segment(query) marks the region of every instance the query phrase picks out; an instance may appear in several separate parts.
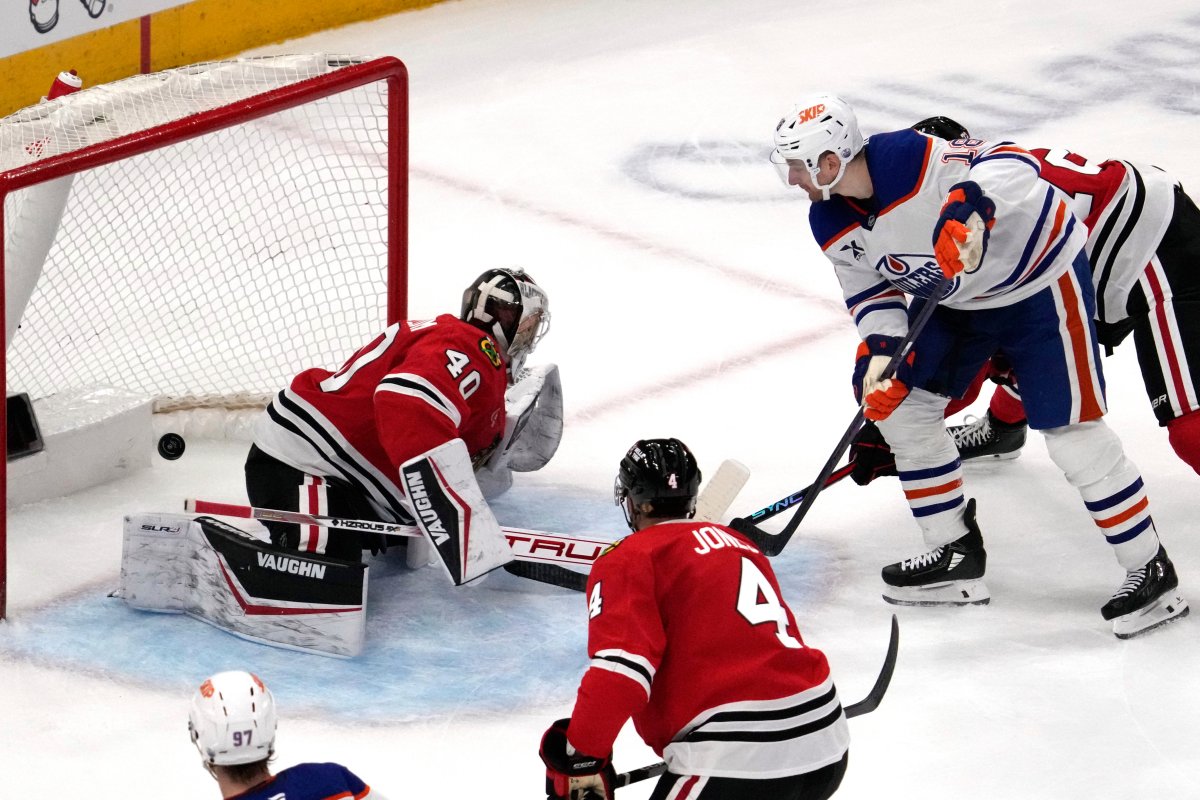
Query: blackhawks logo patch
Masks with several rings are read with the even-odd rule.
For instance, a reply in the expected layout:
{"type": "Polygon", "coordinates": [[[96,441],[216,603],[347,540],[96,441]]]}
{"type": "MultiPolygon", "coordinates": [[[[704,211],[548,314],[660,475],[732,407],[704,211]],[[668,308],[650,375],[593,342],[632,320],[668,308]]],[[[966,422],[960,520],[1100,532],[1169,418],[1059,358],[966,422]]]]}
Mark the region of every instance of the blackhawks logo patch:
{"type": "Polygon", "coordinates": [[[502,361],[495,344],[490,337],[483,337],[479,343],[480,349],[494,367],[498,368],[502,366],[502,361]]]}

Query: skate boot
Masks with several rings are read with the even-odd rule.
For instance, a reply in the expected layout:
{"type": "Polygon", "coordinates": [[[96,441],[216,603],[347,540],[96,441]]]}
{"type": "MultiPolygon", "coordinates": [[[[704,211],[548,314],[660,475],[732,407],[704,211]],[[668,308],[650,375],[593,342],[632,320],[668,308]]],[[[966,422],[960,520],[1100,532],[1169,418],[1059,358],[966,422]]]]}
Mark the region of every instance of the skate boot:
{"type": "Polygon", "coordinates": [[[986,457],[1001,459],[1012,459],[1017,458],[1026,440],[1028,426],[1026,422],[1012,424],[1003,422],[995,418],[989,410],[983,418],[968,418],[966,424],[947,427],[958,449],[962,461],[986,457]]]}
{"type": "Polygon", "coordinates": [[[1113,632],[1118,638],[1125,639],[1139,635],[1173,620],[1186,616],[1190,610],[1186,601],[1178,590],[1178,579],[1172,563],[1161,544],[1156,554],[1145,566],[1127,573],[1126,580],[1102,609],[1104,619],[1113,621],[1113,632]]]}
{"type": "Polygon", "coordinates": [[[975,519],[975,499],[969,499],[963,520],[968,525],[968,532],[955,541],[922,555],[886,566],[881,573],[886,586],[882,597],[888,602],[899,605],[969,605],[988,604],[990,595],[982,579],[985,572],[986,555],[981,534],[975,519]]]}

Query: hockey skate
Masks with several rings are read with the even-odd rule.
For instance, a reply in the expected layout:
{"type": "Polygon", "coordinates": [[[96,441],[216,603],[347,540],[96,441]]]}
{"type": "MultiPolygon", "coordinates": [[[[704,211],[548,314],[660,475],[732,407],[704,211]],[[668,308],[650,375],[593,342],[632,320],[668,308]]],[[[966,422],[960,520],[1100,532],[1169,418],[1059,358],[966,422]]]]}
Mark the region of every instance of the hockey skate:
{"type": "Polygon", "coordinates": [[[1113,621],[1113,634],[1122,639],[1134,637],[1166,623],[1187,616],[1190,610],[1186,601],[1178,590],[1178,579],[1172,563],[1161,544],[1157,553],[1145,566],[1127,573],[1126,580],[1102,609],[1103,619],[1113,621]]]}
{"type": "Polygon", "coordinates": [[[881,573],[886,586],[883,595],[884,600],[892,604],[920,606],[933,605],[981,605],[990,602],[990,594],[982,579],[985,572],[986,555],[981,534],[975,519],[975,499],[970,499],[963,517],[969,531],[957,540],[922,555],[886,566],[881,573]]]}
{"type": "Polygon", "coordinates": [[[966,423],[947,427],[959,451],[960,459],[965,461],[987,457],[1002,459],[1016,459],[1026,440],[1028,426],[1026,422],[1012,424],[1003,422],[995,418],[990,410],[981,418],[968,417],[966,423]]]}

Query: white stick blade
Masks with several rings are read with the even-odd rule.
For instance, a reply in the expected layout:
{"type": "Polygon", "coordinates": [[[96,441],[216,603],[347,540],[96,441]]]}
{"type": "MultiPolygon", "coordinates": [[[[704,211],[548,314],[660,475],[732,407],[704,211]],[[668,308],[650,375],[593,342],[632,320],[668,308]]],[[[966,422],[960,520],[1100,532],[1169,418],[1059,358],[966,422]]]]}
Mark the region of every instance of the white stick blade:
{"type": "Polygon", "coordinates": [[[729,508],[750,477],[749,468],[737,460],[727,459],[721,463],[716,472],[702,490],[697,500],[695,519],[709,521],[724,522],[729,508]]]}

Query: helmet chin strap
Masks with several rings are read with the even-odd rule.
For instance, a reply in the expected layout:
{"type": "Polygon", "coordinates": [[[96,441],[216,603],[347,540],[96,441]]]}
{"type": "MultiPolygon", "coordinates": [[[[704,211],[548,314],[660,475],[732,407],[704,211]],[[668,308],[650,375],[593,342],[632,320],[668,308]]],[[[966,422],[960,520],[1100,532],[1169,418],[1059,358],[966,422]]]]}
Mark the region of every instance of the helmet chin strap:
{"type": "Polygon", "coordinates": [[[827,201],[831,198],[830,190],[837,185],[844,175],[848,163],[844,160],[839,159],[839,168],[837,173],[829,183],[824,185],[820,184],[818,177],[819,173],[819,166],[814,169],[810,168],[809,171],[814,187],[819,189],[823,200],[827,201]]]}

